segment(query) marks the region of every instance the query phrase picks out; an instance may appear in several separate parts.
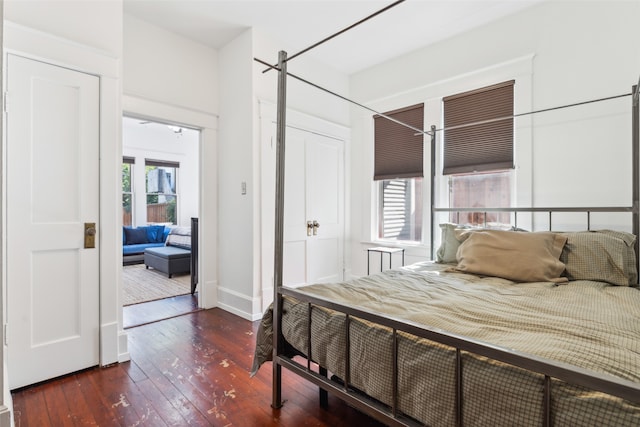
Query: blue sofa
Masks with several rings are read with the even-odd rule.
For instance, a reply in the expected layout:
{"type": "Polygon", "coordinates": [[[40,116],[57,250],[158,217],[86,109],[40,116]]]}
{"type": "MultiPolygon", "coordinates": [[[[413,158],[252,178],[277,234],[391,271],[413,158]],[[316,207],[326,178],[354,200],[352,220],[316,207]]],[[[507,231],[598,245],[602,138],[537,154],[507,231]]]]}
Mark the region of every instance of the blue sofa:
{"type": "Polygon", "coordinates": [[[146,226],[134,227],[123,226],[123,264],[126,265],[140,263],[144,262],[144,252],[146,248],[160,247],[164,246],[171,228],[163,225],[150,225],[146,226]]]}

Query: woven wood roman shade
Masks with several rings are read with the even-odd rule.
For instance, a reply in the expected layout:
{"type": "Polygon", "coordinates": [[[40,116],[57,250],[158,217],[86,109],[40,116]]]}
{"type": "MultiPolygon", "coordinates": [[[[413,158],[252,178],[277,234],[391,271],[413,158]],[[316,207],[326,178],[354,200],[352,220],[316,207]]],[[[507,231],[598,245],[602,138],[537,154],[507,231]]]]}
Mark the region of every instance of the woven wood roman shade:
{"type": "MultiPolygon", "coordinates": [[[[423,177],[423,135],[418,133],[414,130],[379,115],[374,115],[375,162],[374,173],[374,180],[423,177]]],[[[420,130],[424,129],[424,104],[419,104],[389,112],[383,114],[420,130]]]]}
{"type": "Polygon", "coordinates": [[[476,172],[481,172],[513,168],[513,98],[514,80],[443,98],[444,110],[444,148],[443,175],[476,172]],[[445,130],[454,127],[482,121],[489,121],[486,123],[445,130]],[[510,117],[502,120],[490,121],[502,117],[510,117]]]}

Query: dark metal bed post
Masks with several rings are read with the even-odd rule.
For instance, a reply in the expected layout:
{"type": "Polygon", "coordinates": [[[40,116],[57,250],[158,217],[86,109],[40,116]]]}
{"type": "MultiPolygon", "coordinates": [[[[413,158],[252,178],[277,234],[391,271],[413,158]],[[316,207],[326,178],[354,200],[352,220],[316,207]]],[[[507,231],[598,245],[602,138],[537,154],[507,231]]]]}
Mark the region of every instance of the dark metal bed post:
{"type": "Polygon", "coordinates": [[[431,147],[431,180],[430,187],[431,195],[430,193],[431,206],[430,229],[430,238],[431,246],[430,250],[431,254],[431,259],[434,260],[435,259],[434,252],[434,245],[435,241],[434,232],[435,232],[434,228],[435,218],[434,219],[435,211],[435,197],[436,155],[436,125],[431,125],[430,141],[431,147]]]}
{"type": "Polygon", "coordinates": [[[283,283],[283,257],[284,201],[285,165],[286,106],[286,90],[287,76],[286,65],[287,54],[284,50],[279,52],[278,77],[276,134],[276,181],[275,196],[276,200],[275,207],[274,284],[273,317],[273,359],[272,390],[272,408],[278,408],[282,407],[281,384],[282,368],[278,361],[278,355],[282,353],[284,345],[281,329],[282,315],[280,291],[283,283]]]}
{"type": "Polygon", "coordinates": [[[640,209],[640,189],[639,174],[640,162],[639,158],[640,130],[639,85],[632,86],[632,147],[633,171],[632,176],[633,182],[632,186],[633,226],[633,233],[636,237],[634,248],[636,255],[636,267],[640,268],[640,255],[639,251],[640,243],[638,240],[638,234],[640,227],[639,223],[640,219],[638,209],[640,209]]]}

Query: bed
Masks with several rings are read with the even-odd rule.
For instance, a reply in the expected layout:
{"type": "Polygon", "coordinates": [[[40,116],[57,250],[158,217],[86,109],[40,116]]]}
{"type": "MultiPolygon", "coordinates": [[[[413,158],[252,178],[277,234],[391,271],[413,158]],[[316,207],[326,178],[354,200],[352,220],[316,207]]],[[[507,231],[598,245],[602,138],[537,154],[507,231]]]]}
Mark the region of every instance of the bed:
{"type": "MultiPolygon", "coordinates": [[[[326,392],[335,394],[357,408],[390,425],[477,426],[591,426],[595,425],[640,426],[640,293],[637,268],[638,202],[627,208],[557,208],[558,212],[585,212],[588,228],[579,232],[523,231],[516,227],[509,230],[485,228],[469,229],[450,223],[439,224],[442,234],[437,261],[420,263],[345,282],[310,285],[294,289],[278,286],[273,306],[263,315],[256,341],[253,374],[268,360],[274,361],[273,407],[282,405],[280,371],[282,366],[320,386],[320,404],[327,404],[326,392]],[[628,213],[633,231],[588,230],[592,212],[628,213]]],[[[551,208],[512,208],[514,218],[523,213],[556,212],[551,208]]],[[[634,150],[634,174],[637,178],[637,150],[634,150]]],[[[634,115],[637,128],[637,102],[634,115]]],[[[633,141],[637,148],[637,129],[633,141]]]]}
{"type": "MultiPolygon", "coordinates": [[[[639,134],[638,85],[632,87],[632,128],[633,200],[629,207],[537,207],[482,209],[508,211],[514,222],[505,230],[485,226],[468,229],[452,223],[435,223],[438,213],[454,213],[431,204],[432,240],[438,227],[443,230],[437,259],[339,283],[315,284],[292,289],[282,285],[282,248],[284,180],[284,140],[286,121],[286,76],[302,80],[286,71],[287,54],[281,51],[277,67],[257,60],[279,72],[278,95],[274,303],[263,315],[257,336],[252,375],[267,361],[273,361],[273,408],[283,405],[281,375],[283,367],[319,386],[321,405],[326,405],[328,392],[388,425],[479,426],[640,426],[640,291],[638,284],[639,173],[639,134]],[[590,217],[594,212],[628,214],[629,221],[624,230],[592,230],[590,217]],[[586,218],[582,231],[555,230],[552,225],[553,214],[582,212],[586,218]],[[524,231],[519,228],[518,215],[548,214],[549,230],[524,231]]],[[[436,129],[430,129],[433,150],[436,129]]]]}
{"type": "MultiPolygon", "coordinates": [[[[402,422],[441,426],[466,425],[488,426],[595,425],[640,426],[640,290],[629,285],[637,283],[634,250],[635,236],[623,232],[601,231],[577,233],[539,233],[549,236],[558,236],[567,268],[557,281],[547,280],[524,282],[458,271],[456,264],[425,262],[342,283],[310,285],[297,290],[295,296],[285,295],[282,308],[282,334],[290,349],[284,357],[303,355],[329,371],[334,384],[371,405],[386,410],[402,422]],[[616,398],[518,367],[528,359],[571,367],[559,377],[569,380],[579,372],[592,372],[597,377],[616,381],[616,387],[630,387],[625,395],[634,401],[616,398]],[[508,364],[493,360],[495,350],[498,360],[521,354],[525,359],[508,364]],[[610,256],[591,259],[595,245],[610,256]],[[380,315],[390,327],[379,326],[380,315]],[[458,412],[458,399],[465,401],[458,412]],[[298,292],[310,298],[304,302],[298,292]]],[[[272,358],[272,314],[270,310],[263,318],[257,340],[254,372],[263,362],[272,358]]],[[[314,371],[310,365],[303,370],[314,371]]]]}

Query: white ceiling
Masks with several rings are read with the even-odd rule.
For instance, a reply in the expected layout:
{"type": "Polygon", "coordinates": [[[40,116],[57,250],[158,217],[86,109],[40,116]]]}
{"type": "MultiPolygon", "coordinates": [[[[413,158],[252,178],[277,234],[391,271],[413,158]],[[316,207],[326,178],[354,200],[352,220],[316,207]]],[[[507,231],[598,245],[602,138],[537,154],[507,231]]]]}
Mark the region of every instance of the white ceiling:
{"type": "MultiPolygon", "coordinates": [[[[326,0],[124,0],[124,12],[141,19],[214,48],[218,49],[252,26],[265,32],[283,44],[277,50],[286,50],[290,56],[344,29],[391,4],[395,0],[350,0],[344,1],[326,0]]],[[[418,48],[444,39],[516,12],[546,0],[407,0],[305,54],[348,74],[356,72],[418,48]]],[[[259,58],[270,62],[278,62],[275,51],[273,58],[259,58]]]]}

